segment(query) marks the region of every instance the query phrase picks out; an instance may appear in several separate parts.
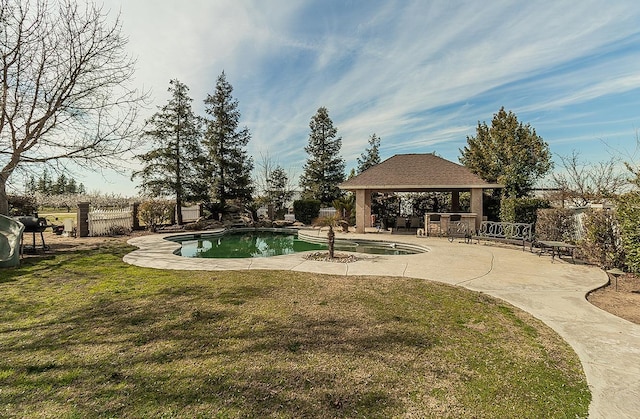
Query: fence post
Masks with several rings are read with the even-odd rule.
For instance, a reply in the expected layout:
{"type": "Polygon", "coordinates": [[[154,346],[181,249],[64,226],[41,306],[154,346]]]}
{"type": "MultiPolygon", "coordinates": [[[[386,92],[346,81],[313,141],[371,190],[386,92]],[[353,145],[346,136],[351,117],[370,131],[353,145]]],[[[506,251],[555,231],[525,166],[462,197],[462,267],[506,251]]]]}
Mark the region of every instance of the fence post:
{"type": "Polygon", "coordinates": [[[78,202],[77,217],[77,224],[78,222],[77,229],[78,237],[89,237],[89,232],[88,217],[90,202],[78,202]]]}

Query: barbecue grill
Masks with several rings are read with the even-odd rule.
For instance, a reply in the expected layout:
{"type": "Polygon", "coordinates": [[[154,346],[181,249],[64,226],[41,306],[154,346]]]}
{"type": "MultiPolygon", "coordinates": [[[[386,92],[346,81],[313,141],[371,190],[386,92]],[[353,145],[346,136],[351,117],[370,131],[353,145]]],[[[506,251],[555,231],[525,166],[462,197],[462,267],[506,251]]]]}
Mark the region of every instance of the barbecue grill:
{"type": "Polygon", "coordinates": [[[16,217],[16,219],[25,226],[24,233],[32,233],[32,246],[27,246],[23,245],[24,250],[29,250],[36,251],[36,233],[40,233],[42,248],[44,250],[48,250],[49,248],[45,243],[44,237],[43,233],[45,229],[52,226],[47,224],[47,220],[43,217],[27,216],[16,217]]]}

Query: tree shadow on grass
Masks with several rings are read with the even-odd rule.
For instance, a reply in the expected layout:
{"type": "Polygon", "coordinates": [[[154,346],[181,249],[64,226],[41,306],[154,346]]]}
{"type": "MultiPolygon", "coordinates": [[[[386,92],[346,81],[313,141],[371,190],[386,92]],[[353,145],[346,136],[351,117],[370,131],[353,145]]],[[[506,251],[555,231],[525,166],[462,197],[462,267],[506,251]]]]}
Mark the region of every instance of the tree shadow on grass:
{"type": "Polygon", "coordinates": [[[210,305],[201,300],[184,304],[184,296],[195,291],[188,288],[171,290],[178,302],[164,294],[148,299],[101,298],[19,330],[3,331],[3,352],[7,355],[0,363],[0,371],[14,371],[0,387],[33,389],[26,397],[11,397],[12,392],[3,391],[0,400],[5,404],[26,404],[37,406],[46,401],[64,407],[71,391],[75,403],[74,414],[130,416],[139,414],[153,416],[168,412],[190,416],[197,412],[227,412],[233,416],[254,417],[282,416],[287,417],[352,417],[357,415],[384,417],[397,413],[402,404],[392,392],[385,391],[384,386],[393,385],[396,379],[391,375],[380,383],[367,385],[356,377],[366,373],[355,365],[372,353],[383,353],[389,346],[400,349],[422,345],[426,348],[434,344],[424,337],[391,330],[364,330],[360,322],[341,318],[318,320],[304,314],[277,320],[257,315],[248,321],[237,301],[259,295],[257,288],[240,286],[211,297],[217,304],[210,305]],[[320,366],[308,362],[310,358],[320,360],[320,366]],[[351,377],[349,370],[359,370],[351,377]]]}
{"type": "MultiPolygon", "coordinates": [[[[438,316],[417,326],[410,312],[437,312],[445,299],[442,295],[430,302],[421,299],[399,310],[369,310],[365,299],[373,308],[406,301],[410,295],[395,296],[396,300],[369,294],[351,296],[352,289],[362,290],[364,282],[341,288],[343,279],[306,283],[293,274],[233,273],[186,273],[167,275],[168,282],[152,280],[142,293],[134,288],[160,272],[116,263],[122,248],[113,256],[99,255],[76,265],[111,263],[113,279],[89,279],[76,277],[76,281],[39,295],[39,309],[29,313],[28,299],[10,303],[10,310],[27,313],[24,320],[5,315],[0,332],[0,406],[11,406],[12,412],[0,407],[0,413],[27,417],[49,411],[52,416],[78,416],[155,417],[159,416],[296,417],[400,417],[415,408],[413,400],[418,400],[418,413],[428,415],[427,405],[435,405],[455,417],[469,412],[450,397],[450,391],[460,380],[469,382],[472,374],[440,356],[452,347],[447,347],[446,327],[464,328],[464,338],[476,346],[467,354],[474,355],[478,347],[495,344],[496,335],[466,328],[466,317],[447,326],[438,316]],[[445,401],[428,399],[433,390],[448,394],[445,401]],[[54,293],[61,288],[78,294],[67,299],[54,293]],[[263,275],[289,275],[284,278],[260,280],[263,275]],[[313,287],[332,292],[314,294],[313,287]],[[181,275],[191,275],[190,281],[183,281],[181,275]],[[343,292],[349,297],[339,302],[343,292]]],[[[44,283],[64,276],[63,263],[52,258],[23,267],[27,271],[42,274],[44,283]]],[[[61,260],[84,258],[92,252],[74,252],[61,260]]],[[[491,315],[501,315],[496,308],[491,315]]]]}

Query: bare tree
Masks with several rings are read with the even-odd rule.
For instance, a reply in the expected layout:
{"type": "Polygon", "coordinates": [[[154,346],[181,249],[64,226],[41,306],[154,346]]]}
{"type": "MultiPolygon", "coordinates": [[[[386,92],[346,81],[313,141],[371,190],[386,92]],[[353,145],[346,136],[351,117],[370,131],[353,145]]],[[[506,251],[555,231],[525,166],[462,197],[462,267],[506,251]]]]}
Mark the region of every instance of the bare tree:
{"type": "Polygon", "coordinates": [[[268,152],[264,153],[260,152],[260,158],[256,164],[255,176],[253,181],[258,195],[259,204],[275,204],[274,200],[280,199],[281,206],[286,202],[292,199],[295,192],[296,186],[293,180],[297,177],[296,172],[290,169],[285,171],[271,156],[268,152]]]}
{"type": "Polygon", "coordinates": [[[628,183],[627,177],[618,170],[617,160],[613,158],[606,161],[591,164],[583,163],[578,152],[574,150],[570,156],[559,156],[561,164],[561,170],[552,175],[552,181],[554,188],[560,192],[564,201],[568,201],[577,206],[584,206],[590,203],[599,203],[606,199],[611,198],[619,194],[628,183]]]}
{"type": "Polygon", "coordinates": [[[640,163],[638,160],[638,156],[640,153],[640,133],[636,130],[635,139],[636,144],[635,147],[635,151],[632,153],[627,153],[627,157],[625,161],[625,166],[628,171],[632,177],[630,179],[630,183],[640,188],[640,163]]]}
{"type": "Polygon", "coordinates": [[[122,155],[133,148],[139,139],[139,130],[135,123],[139,107],[146,99],[145,95],[129,87],[128,82],[132,79],[135,62],[124,52],[128,40],[121,35],[120,19],[109,20],[101,8],[92,3],[80,6],[73,0],[0,0],[0,108],[0,213],[8,214],[7,184],[12,174],[34,164],[50,164],[61,166],[71,161],[79,167],[95,169],[117,166],[122,155]]]}

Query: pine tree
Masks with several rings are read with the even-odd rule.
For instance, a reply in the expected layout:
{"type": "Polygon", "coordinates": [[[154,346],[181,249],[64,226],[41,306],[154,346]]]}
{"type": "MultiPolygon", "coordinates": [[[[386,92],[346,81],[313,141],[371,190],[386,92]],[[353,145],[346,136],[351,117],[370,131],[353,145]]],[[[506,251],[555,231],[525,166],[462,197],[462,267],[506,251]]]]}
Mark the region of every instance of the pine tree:
{"type": "Polygon", "coordinates": [[[65,193],[72,194],[77,194],[77,184],[75,179],[74,178],[70,178],[65,188],[65,193]]]}
{"type": "Polygon", "coordinates": [[[37,191],[37,185],[36,180],[34,175],[31,175],[25,186],[25,194],[32,194],[37,191]]]}
{"type": "Polygon", "coordinates": [[[374,166],[380,163],[381,159],[379,153],[380,141],[381,139],[374,133],[369,139],[368,143],[369,143],[370,148],[365,149],[360,158],[357,159],[358,163],[358,168],[357,173],[359,174],[363,172],[369,168],[374,166]]]}
{"type": "Polygon", "coordinates": [[[205,189],[201,170],[204,162],[200,144],[202,133],[200,120],[193,112],[191,106],[192,99],[188,95],[188,87],[184,84],[177,80],[171,80],[169,90],[171,97],[167,104],[160,108],[147,122],[147,128],[143,136],[153,142],[152,150],[136,157],[143,163],[143,170],[134,173],[133,177],[139,176],[142,180],[141,189],[146,193],[154,197],[169,196],[175,196],[178,224],[182,224],[182,203],[185,201],[203,199],[205,194],[205,189]]]}
{"type": "Polygon", "coordinates": [[[267,188],[266,192],[268,201],[273,204],[277,214],[283,212],[286,202],[292,199],[293,195],[293,192],[289,186],[289,179],[284,169],[279,165],[270,172],[267,181],[267,188]]]}
{"type": "Polygon", "coordinates": [[[551,157],[548,145],[529,124],[519,123],[515,114],[510,111],[507,113],[503,107],[494,116],[490,127],[485,123],[478,123],[476,136],[467,137],[467,144],[461,152],[460,162],[487,182],[494,183],[500,183],[505,186],[504,194],[508,196],[520,197],[528,194],[536,181],[547,173],[552,168],[551,157]]]}
{"type": "Polygon", "coordinates": [[[329,205],[343,194],[338,186],[344,179],[345,161],[339,156],[342,140],[337,136],[337,130],[334,126],[325,107],[320,107],[309,123],[310,131],[308,145],[305,149],[309,156],[304,166],[304,170],[300,180],[300,185],[303,189],[303,197],[307,199],[315,199],[329,205]]]}
{"type": "Polygon", "coordinates": [[[37,187],[37,191],[47,196],[51,194],[53,185],[53,182],[49,174],[47,169],[45,168],[42,173],[42,174],[38,180],[37,187]]]}
{"type": "Polygon", "coordinates": [[[67,184],[67,179],[64,173],[61,173],[58,177],[55,183],[53,184],[52,195],[60,195],[65,193],[67,184]]]}
{"type": "Polygon", "coordinates": [[[227,200],[232,199],[250,200],[253,190],[251,179],[251,172],[253,168],[253,161],[247,154],[245,149],[251,137],[248,128],[239,129],[240,113],[238,109],[238,101],[232,97],[233,87],[227,82],[224,70],[217,80],[215,91],[213,95],[208,95],[204,102],[207,106],[205,110],[210,118],[206,122],[207,126],[204,140],[204,144],[208,153],[211,197],[223,205],[227,200]]]}

